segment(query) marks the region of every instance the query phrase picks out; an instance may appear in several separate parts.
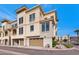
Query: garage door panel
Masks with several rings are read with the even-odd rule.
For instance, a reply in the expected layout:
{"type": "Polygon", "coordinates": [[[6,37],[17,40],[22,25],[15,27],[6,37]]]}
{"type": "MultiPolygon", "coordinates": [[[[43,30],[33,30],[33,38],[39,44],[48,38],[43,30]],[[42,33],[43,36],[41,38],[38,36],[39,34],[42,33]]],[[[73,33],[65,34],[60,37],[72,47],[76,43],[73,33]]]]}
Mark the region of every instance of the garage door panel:
{"type": "Polygon", "coordinates": [[[20,45],[23,46],[24,46],[24,40],[20,40],[20,45]]]}
{"type": "Polygon", "coordinates": [[[43,44],[43,39],[30,39],[30,43],[29,41],[30,45],[31,46],[41,46],[42,48],[43,44]]]}

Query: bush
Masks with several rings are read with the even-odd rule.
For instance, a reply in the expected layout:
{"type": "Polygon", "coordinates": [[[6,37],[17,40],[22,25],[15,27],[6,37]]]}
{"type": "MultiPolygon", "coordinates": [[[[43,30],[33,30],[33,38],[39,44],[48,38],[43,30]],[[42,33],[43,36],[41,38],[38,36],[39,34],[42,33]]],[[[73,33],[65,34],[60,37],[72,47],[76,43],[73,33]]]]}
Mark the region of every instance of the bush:
{"type": "Polygon", "coordinates": [[[74,46],[71,44],[65,44],[63,45],[67,48],[72,48],[74,46]]]}
{"type": "Polygon", "coordinates": [[[53,40],[52,43],[52,47],[55,47],[57,45],[57,41],[53,40]]]}

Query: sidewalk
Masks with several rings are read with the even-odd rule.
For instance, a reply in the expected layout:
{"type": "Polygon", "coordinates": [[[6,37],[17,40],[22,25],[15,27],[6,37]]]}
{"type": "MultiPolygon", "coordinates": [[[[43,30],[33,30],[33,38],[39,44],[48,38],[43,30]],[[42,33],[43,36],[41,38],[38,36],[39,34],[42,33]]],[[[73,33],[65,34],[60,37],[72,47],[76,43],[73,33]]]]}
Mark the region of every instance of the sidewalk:
{"type": "Polygon", "coordinates": [[[13,46],[4,46],[6,47],[10,47],[19,48],[23,48],[36,50],[79,50],[79,49],[74,47],[75,48],[64,48],[60,49],[54,48],[49,48],[37,47],[27,47],[17,46],[19,47],[13,46]]]}

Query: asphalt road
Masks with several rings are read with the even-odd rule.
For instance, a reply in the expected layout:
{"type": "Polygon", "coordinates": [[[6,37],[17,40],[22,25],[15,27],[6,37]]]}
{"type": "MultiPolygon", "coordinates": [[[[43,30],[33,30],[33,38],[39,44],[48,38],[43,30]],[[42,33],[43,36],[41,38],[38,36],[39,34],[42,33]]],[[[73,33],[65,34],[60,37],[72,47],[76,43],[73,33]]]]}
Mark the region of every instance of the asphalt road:
{"type": "Polygon", "coordinates": [[[24,48],[17,48],[19,47],[15,48],[17,47],[12,47],[0,46],[0,49],[3,50],[7,50],[7,53],[3,52],[0,51],[0,55],[19,55],[19,52],[21,56],[21,54],[24,55],[79,55],[79,50],[74,50],[76,49],[70,50],[40,50],[36,49],[24,48]],[[11,51],[18,53],[16,54],[8,53],[8,51],[12,52],[11,51]]]}
{"type": "Polygon", "coordinates": [[[22,53],[17,52],[6,50],[4,50],[0,49],[0,55],[25,55],[22,53]]]}
{"type": "Polygon", "coordinates": [[[0,51],[0,55],[16,55],[12,53],[7,53],[3,51],[0,51]]]}

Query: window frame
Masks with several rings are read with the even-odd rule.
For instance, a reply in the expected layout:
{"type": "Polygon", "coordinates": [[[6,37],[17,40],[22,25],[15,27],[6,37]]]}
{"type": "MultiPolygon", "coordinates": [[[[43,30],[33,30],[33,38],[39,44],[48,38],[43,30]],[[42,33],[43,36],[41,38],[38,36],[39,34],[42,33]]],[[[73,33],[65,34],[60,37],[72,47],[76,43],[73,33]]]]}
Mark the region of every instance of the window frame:
{"type": "Polygon", "coordinates": [[[46,32],[50,30],[50,22],[48,21],[44,21],[46,22],[42,22],[42,32],[46,32]]]}
{"type": "Polygon", "coordinates": [[[45,32],[45,22],[42,22],[42,32],[45,32]]]}
{"type": "Polygon", "coordinates": [[[30,32],[33,32],[34,30],[34,25],[30,25],[30,32]]]}
{"type": "Polygon", "coordinates": [[[33,13],[29,15],[29,21],[31,22],[35,20],[35,13],[33,13]]]}
{"type": "Polygon", "coordinates": [[[19,20],[19,24],[23,24],[23,17],[20,17],[19,20]]]}
{"type": "Polygon", "coordinates": [[[19,30],[19,35],[22,35],[24,30],[23,31],[23,27],[20,27],[19,30]]]}
{"type": "Polygon", "coordinates": [[[17,22],[16,24],[12,24],[13,29],[14,28],[17,27],[17,22]]]}
{"type": "Polygon", "coordinates": [[[50,27],[49,21],[45,23],[46,29],[46,31],[49,31],[50,27]]]}

